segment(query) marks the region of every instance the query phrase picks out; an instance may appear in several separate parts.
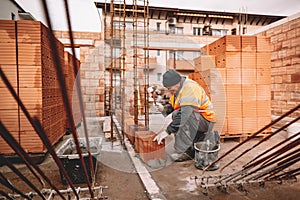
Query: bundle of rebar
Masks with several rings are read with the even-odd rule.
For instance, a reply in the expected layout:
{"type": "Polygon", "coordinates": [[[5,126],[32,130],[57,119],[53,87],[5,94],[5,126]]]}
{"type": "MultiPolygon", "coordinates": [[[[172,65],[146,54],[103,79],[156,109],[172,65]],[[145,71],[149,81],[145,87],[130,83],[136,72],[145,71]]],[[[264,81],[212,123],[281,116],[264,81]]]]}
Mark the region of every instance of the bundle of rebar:
{"type": "MultiPolygon", "coordinates": [[[[211,166],[228,156],[228,155],[241,146],[245,144],[267,128],[272,126],[291,114],[297,111],[300,107],[300,104],[273,121],[258,131],[242,142],[238,144],[218,158],[203,170],[202,176],[195,176],[196,180],[200,181],[200,185],[205,188],[222,186],[223,188],[229,185],[239,185],[247,183],[259,183],[261,184],[267,181],[282,181],[292,179],[296,179],[300,172],[299,162],[300,160],[300,130],[292,135],[267,149],[242,166],[242,168],[236,172],[229,174],[223,174],[216,176],[203,176],[203,173],[211,166]]],[[[243,156],[272,137],[279,133],[298,121],[300,117],[297,117],[279,128],[255,144],[238,155],[220,169],[221,173],[226,168],[243,156]]]]}

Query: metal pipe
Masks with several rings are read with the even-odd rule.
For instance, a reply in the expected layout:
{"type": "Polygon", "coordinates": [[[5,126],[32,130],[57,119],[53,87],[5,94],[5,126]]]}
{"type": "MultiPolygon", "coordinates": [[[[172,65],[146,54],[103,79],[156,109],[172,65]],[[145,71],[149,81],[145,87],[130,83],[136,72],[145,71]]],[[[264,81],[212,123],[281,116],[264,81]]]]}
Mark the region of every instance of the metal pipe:
{"type": "Polygon", "coordinates": [[[45,196],[33,185],[31,181],[30,181],[16,168],[3,156],[0,153],[0,160],[7,166],[18,176],[29,186],[44,200],[45,200],[45,196]]]}
{"type": "Polygon", "coordinates": [[[68,119],[71,126],[71,130],[76,147],[84,173],[86,182],[88,186],[90,193],[92,197],[94,196],[93,192],[91,189],[91,185],[89,179],[87,170],[82,154],[78,138],[76,134],[76,128],[74,122],[73,116],[71,111],[70,106],[69,100],[66,91],[66,86],[64,78],[62,71],[61,63],[57,55],[57,49],[56,42],[54,42],[54,38],[53,31],[50,18],[47,4],[46,0],[42,1],[45,14],[50,32],[49,37],[50,35],[51,46],[52,50],[52,54],[55,63],[57,76],[60,84],[61,92],[66,110],[68,119]]]}
{"type": "Polygon", "coordinates": [[[262,128],[256,132],[248,138],[235,146],[224,154],[224,155],[221,156],[216,160],[203,169],[202,174],[208,169],[216,163],[225,157],[233,151],[239,147],[255,137],[257,135],[266,129],[270,127],[274,124],[276,123],[285,117],[289,115],[294,112],[300,108],[300,104],[290,110],[279,117],[262,128]]]}

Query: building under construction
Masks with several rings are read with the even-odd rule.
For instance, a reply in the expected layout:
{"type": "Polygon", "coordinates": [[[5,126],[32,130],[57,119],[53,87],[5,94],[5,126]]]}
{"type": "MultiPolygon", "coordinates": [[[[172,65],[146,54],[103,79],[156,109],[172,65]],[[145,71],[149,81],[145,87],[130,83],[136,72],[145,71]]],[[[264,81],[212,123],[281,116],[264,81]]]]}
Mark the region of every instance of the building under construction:
{"type": "MultiPolygon", "coordinates": [[[[68,31],[53,28],[53,15],[46,1],[41,2],[41,10],[45,15],[45,24],[35,18],[15,1],[7,0],[0,9],[0,56],[1,76],[0,91],[2,95],[0,111],[1,127],[0,150],[1,164],[0,171],[0,199],[167,199],[261,198],[270,199],[296,199],[300,193],[299,176],[300,85],[299,58],[300,38],[299,13],[288,17],[247,13],[245,9],[238,13],[172,8],[152,6],[149,0],[134,0],[129,2],[122,0],[100,1],[89,3],[99,13],[101,32],[73,31],[71,22],[72,2],[64,1],[65,15],[68,31]],[[214,128],[222,141],[215,160],[202,170],[195,168],[196,159],[181,163],[172,162],[169,156],[173,151],[174,137],[169,135],[160,146],[152,139],[171,122],[171,115],[164,117],[155,106],[157,100],[148,89],[152,87],[159,91],[159,103],[166,104],[171,96],[162,84],[162,75],[169,69],[174,69],[183,75],[197,82],[204,90],[213,103],[218,118],[214,128]],[[219,169],[210,172],[208,168],[216,163],[220,165],[219,169]]],[[[206,156],[211,156],[213,152],[204,151],[206,156]]],[[[204,153],[198,149],[196,155],[204,153]]]]}

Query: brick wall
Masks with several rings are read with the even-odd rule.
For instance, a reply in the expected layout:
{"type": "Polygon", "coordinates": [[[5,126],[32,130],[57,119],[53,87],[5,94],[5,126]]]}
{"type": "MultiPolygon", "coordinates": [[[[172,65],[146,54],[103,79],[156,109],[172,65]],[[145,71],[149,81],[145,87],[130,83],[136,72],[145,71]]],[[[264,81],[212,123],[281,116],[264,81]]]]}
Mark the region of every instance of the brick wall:
{"type": "MultiPolygon", "coordinates": [[[[265,36],[270,37],[271,45],[271,75],[272,87],[271,91],[272,107],[272,115],[279,116],[283,114],[294,107],[300,103],[300,15],[295,14],[292,19],[287,19],[280,21],[274,26],[259,33],[256,35],[261,35],[265,36]]],[[[292,114],[291,117],[295,117],[300,115],[300,110],[292,114]]]]}

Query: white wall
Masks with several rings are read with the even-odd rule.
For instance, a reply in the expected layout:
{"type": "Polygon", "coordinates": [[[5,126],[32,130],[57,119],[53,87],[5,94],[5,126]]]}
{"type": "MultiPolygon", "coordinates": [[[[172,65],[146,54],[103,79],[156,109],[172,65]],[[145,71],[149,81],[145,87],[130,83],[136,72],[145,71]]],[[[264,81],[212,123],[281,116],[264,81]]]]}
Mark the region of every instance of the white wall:
{"type": "MultiPolygon", "coordinates": [[[[88,32],[101,32],[101,21],[96,7],[93,0],[69,0],[68,2],[71,19],[72,29],[73,31],[88,32]]],[[[51,19],[53,29],[58,30],[67,31],[68,29],[67,21],[64,2],[63,0],[48,0],[47,2],[51,19]]],[[[46,19],[44,15],[44,11],[41,0],[15,0],[25,11],[30,12],[38,21],[42,21],[46,25],[46,19]]]]}
{"type": "Polygon", "coordinates": [[[12,13],[15,14],[17,20],[18,18],[18,9],[12,2],[8,1],[3,1],[2,3],[1,1],[0,14],[0,19],[11,20],[11,17],[12,13]]]}

